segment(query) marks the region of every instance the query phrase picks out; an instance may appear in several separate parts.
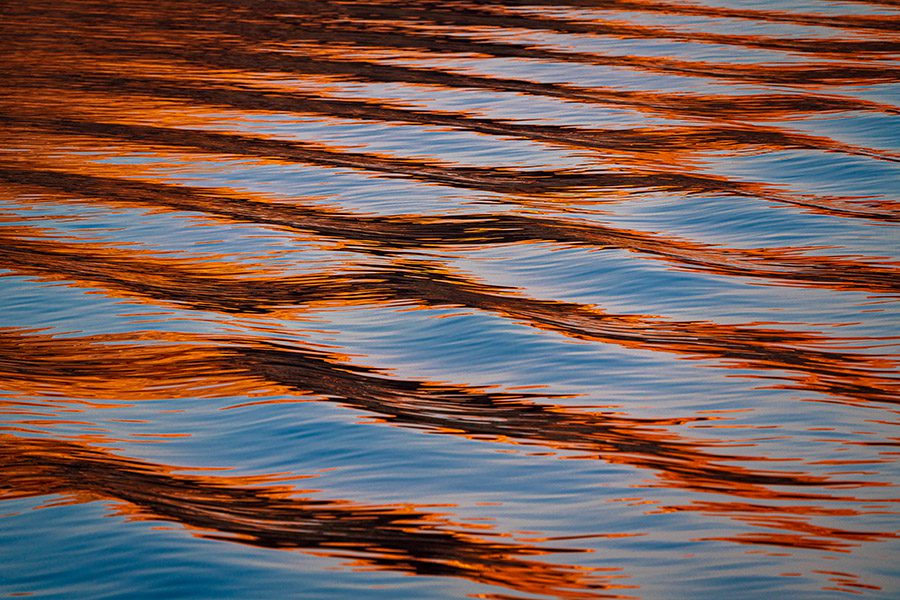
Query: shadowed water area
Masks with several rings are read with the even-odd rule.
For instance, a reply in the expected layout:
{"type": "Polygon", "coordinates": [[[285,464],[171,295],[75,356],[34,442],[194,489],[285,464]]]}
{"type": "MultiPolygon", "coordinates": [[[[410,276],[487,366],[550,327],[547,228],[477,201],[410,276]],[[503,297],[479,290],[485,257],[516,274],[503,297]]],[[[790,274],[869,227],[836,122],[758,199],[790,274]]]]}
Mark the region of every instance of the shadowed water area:
{"type": "Polygon", "coordinates": [[[222,598],[570,600],[600,598],[896,598],[900,593],[900,113],[900,3],[894,0],[683,1],[621,0],[366,0],[54,1],[0,2],[0,596],[56,598],[222,598]]]}

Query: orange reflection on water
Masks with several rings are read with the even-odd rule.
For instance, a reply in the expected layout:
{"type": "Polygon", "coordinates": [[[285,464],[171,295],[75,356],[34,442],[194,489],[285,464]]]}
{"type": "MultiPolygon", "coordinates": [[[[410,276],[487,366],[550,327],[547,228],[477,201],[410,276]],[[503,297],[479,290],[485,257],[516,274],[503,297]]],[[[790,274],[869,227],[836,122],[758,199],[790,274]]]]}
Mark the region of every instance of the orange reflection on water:
{"type": "Polygon", "coordinates": [[[454,521],[448,516],[414,505],[389,506],[367,505],[341,499],[324,499],[284,486],[261,486],[266,477],[178,475],[176,467],[122,457],[101,448],[70,442],[0,434],[0,500],[54,494],[80,503],[101,500],[114,500],[118,511],[134,519],[171,521],[200,532],[194,535],[267,548],[300,551],[338,559],[360,569],[380,569],[424,575],[461,577],[479,583],[502,586],[522,593],[548,595],[561,599],[626,598],[631,596],[607,591],[634,588],[620,582],[621,574],[604,574],[587,568],[539,561],[535,556],[579,550],[541,547],[514,542],[509,535],[483,532],[483,528],[454,521]]]}
{"type": "MultiPolygon", "coordinates": [[[[234,263],[186,256],[157,256],[150,253],[83,242],[72,243],[43,236],[40,228],[7,226],[0,239],[6,251],[0,264],[14,272],[37,275],[48,280],[71,280],[92,286],[97,284],[120,293],[187,306],[196,309],[228,312],[259,313],[300,307],[345,306],[408,302],[431,307],[462,306],[487,311],[575,338],[639,348],[659,350],[701,358],[719,358],[744,367],[787,370],[796,376],[778,376],[803,389],[859,400],[896,402],[900,381],[894,376],[897,360],[883,356],[869,356],[852,350],[853,340],[754,325],[736,326],[700,321],[673,321],[645,315],[618,315],[605,313],[591,306],[523,297],[506,288],[495,287],[468,279],[437,263],[397,260],[386,266],[349,266],[345,270],[274,278],[247,265],[238,268],[234,263]]],[[[769,380],[774,375],[758,375],[769,380]]]]}
{"type": "Polygon", "coordinates": [[[641,419],[614,413],[596,412],[537,402],[554,396],[535,392],[504,392],[452,384],[391,378],[369,367],[356,366],[326,352],[251,338],[221,339],[174,335],[143,334],[144,344],[127,343],[125,335],[66,338],[12,330],[2,332],[3,370],[0,375],[9,386],[51,397],[123,398],[137,400],[195,395],[213,397],[235,394],[284,393],[317,395],[375,416],[382,422],[474,439],[539,446],[659,471],[664,484],[702,492],[721,492],[759,499],[830,499],[822,490],[877,486],[884,484],[840,478],[831,479],[795,472],[745,468],[731,464],[737,460],[767,463],[767,457],[731,456],[715,449],[716,443],[687,439],[668,428],[691,422],[691,418],[641,419]],[[781,486],[797,487],[804,491],[778,491],[781,486]],[[159,356],[179,356],[181,361],[160,360],[159,356]],[[40,385],[30,381],[39,372],[40,385]]]}
{"type": "MultiPolygon", "coordinates": [[[[848,552],[862,543],[895,538],[893,531],[858,530],[814,523],[818,519],[856,519],[867,514],[892,514],[889,501],[874,509],[845,508],[860,501],[847,490],[883,486],[884,482],[821,477],[797,471],[767,469],[765,456],[732,456],[709,442],[687,438],[673,431],[686,419],[636,419],[617,413],[589,412],[546,403],[547,395],[501,392],[454,385],[391,379],[373,370],[349,365],[320,352],[278,346],[264,340],[222,340],[213,348],[210,339],[191,345],[189,336],[146,334],[142,344],[128,343],[128,335],[56,338],[31,332],[7,331],[3,332],[0,379],[8,386],[51,399],[45,406],[56,410],[52,398],[121,398],[137,401],[193,394],[197,397],[257,393],[278,394],[276,405],[292,394],[316,395],[375,416],[377,421],[471,439],[536,446],[656,471],[659,485],[703,493],[747,498],[753,501],[695,501],[688,505],[652,507],[650,513],[693,512],[740,521],[752,529],[733,536],[698,538],[744,544],[848,552]]],[[[185,497],[177,510],[164,501],[165,510],[146,503],[157,496],[157,476],[150,477],[151,492],[134,497],[122,491],[134,488],[133,475],[120,476],[118,459],[96,449],[76,447],[67,442],[21,440],[7,436],[11,442],[3,449],[14,454],[24,445],[28,468],[63,469],[56,461],[77,461],[77,473],[101,471],[100,483],[79,477],[81,487],[71,490],[72,481],[28,474],[29,487],[21,487],[16,470],[9,472],[7,494],[75,493],[80,502],[107,496],[133,504],[129,512],[151,518],[175,519],[189,526],[227,534],[226,539],[278,548],[322,548],[334,544],[290,541],[289,533],[272,525],[266,515],[236,524],[226,518],[231,511],[242,515],[251,492],[220,488],[223,478],[216,478],[212,491],[194,479],[166,481],[164,486],[195,489],[204,497],[215,494],[217,519],[209,519],[185,497]],[[53,461],[44,456],[47,447],[52,449],[53,461]]],[[[553,588],[561,598],[559,573],[538,573],[535,580],[519,581],[524,565],[495,554],[482,556],[483,564],[468,558],[447,574],[510,587],[525,586],[534,593],[553,588]],[[491,565],[495,559],[501,563],[500,574],[491,565]]],[[[370,552],[379,547],[350,529],[338,544],[350,552],[370,552]]],[[[387,547],[381,559],[363,558],[364,564],[403,569],[389,561],[397,556],[396,545],[387,547]]],[[[2,408],[2,413],[15,418],[16,402],[2,408]]],[[[5,465],[14,467],[23,461],[6,457],[5,465]]],[[[298,511],[278,503],[278,513],[298,511]]],[[[140,472],[150,467],[136,462],[140,472]]]]}
{"type": "MultiPolygon", "coordinates": [[[[530,206],[570,210],[579,208],[600,192],[620,195],[625,192],[639,196],[645,193],[662,191],[687,195],[716,194],[763,199],[826,214],[895,222],[898,203],[890,199],[800,195],[783,191],[781,187],[758,182],[733,180],[719,175],[696,172],[689,168],[690,158],[674,161],[683,165],[679,170],[658,168],[659,159],[649,155],[632,155],[634,165],[627,169],[620,167],[601,171],[580,169],[518,169],[505,166],[480,167],[459,165],[434,159],[400,157],[387,153],[351,151],[347,148],[309,141],[284,140],[272,137],[220,131],[197,125],[221,121],[220,117],[160,110],[158,100],[149,101],[117,95],[110,100],[102,96],[84,107],[74,99],[87,96],[84,91],[66,102],[67,89],[26,89],[21,99],[13,103],[0,118],[17,136],[38,137],[62,134],[103,146],[114,140],[125,140],[150,146],[252,158],[256,160],[308,164],[326,168],[347,168],[389,177],[404,177],[425,183],[506,195],[502,202],[530,206]],[[152,125],[147,125],[145,115],[156,115],[152,125]]],[[[898,160],[892,155],[825,141],[827,149],[865,155],[876,155],[892,161],[898,160]]],[[[622,143],[631,145],[627,137],[622,143]]],[[[789,140],[795,135],[782,136],[789,140]]]]}
{"type": "MultiPolygon", "coordinates": [[[[202,537],[330,557],[355,568],[458,577],[524,594],[570,598],[625,597],[638,587],[620,571],[585,567],[579,550],[544,547],[547,541],[602,538],[591,521],[571,537],[533,533],[528,541],[412,503],[384,506],[276,486],[274,477],[183,475],[176,467],[115,455],[104,447],[121,442],[100,424],[108,408],[126,412],[132,403],[227,399],[228,407],[276,412],[290,402],[336,403],[368,427],[393,426],[392,434],[434,433],[461,447],[472,439],[525,461],[545,456],[604,461],[652,478],[611,482],[637,490],[616,502],[661,518],[663,532],[640,531],[627,510],[616,514],[632,529],[607,535],[662,540],[675,529],[699,525],[687,542],[787,556],[806,551],[840,558],[897,539],[890,465],[896,440],[882,433],[897,422],[860,418],[856,410],[892,414],[900,394],[895,334],[871,326],[840,333],[866,320],[861,301],[888,302],[900,295],[900,262],[865,245],[812,246],[789,229],[825,223],[844,236],[897,225],[900,203],[888,193],[844,192],[843,179],[882,191],[876,180],[900,161],[895,143],[869,126],[900,114],[885,89],[900,78],[897,17],[627,0],[392,2],[381,0],[124,2],[38,0],[0,5],[0,148],[0,269],[0,283],[18,281],[28,302],[61,284],[77,290],[88,311],[97,297],[119,299],[142,315],[178,313],[180,322],[129,321],[131,313],[107,315],[111,332],[85,334],[71,315],[20,313],[50,326],[0,324],[0,501],[56,494],[75,502],[110,500],[131,519],[172,521],[202,537]],[[579,342],[678,356],[747,379],[739,401],[718,397],[730,391],[712,382],[685,407],[666,412],[671,374],[648,373],[659,389],[621,410],[578,407],[578,376],[565,394],[553,389],[477,386],[454,361],[439,364],[446,376],[399,376],[409,364],[380,364],[350,343],[339,348],[299,342],[309,331],[281,331],[301,319],[355,318],[364,310],[393,316],[410,307],[444,314],[456,308],[549,335],[552,344],[579,342]],[[501,255],[511,245],[530,257],[570,247],[595,251],[599,262],[618,249],[630,266],[650,261],[733,287],[734,318],[667,316],[633,298],[679,310],[679,297],[655,303],[668,289],[598,292],[589,300],[565,300],[469,275],[455,265],[480,253],[501,255]],[[139,220],[185,223],[185,250],[167,251],[165,238],[125,242],[144,225],[121,218],[118,231],[92,216],[111,209],[142,210],[139,220]],[[772,236],[740,223],[717,234],[716,215],[667,218],[664,211],[711,199],[732,203],[735,220],[765,224],[770,213],[784,219],[772,236]],[[770,317],[794,287],[833,301],[832,314],[812,306],[802,324],[770,317]],[[754,393],[775,387],[811,427],[745,434],[741,428],[780,429],[781,414],[754,393]],[[235,233],[229,250],[205,253],[189,238],[212,222],[235,233]],[[736,424],[705,406],[739,402],[768,425],[736,424]],[[847,169],[821,185],[802,177],[805,162],[847,169]],[[821,428],[815,410],[837,405],[861,430],[842,430],[838,416],[821,428]],[[327,266],[293,264],[306,247],[334,258],[327,266]],[[277,243],[256,247],[257,234],[243,236],[240,227],[277,232],[277,243]],[[365,194],[334,192],[341,177],[367,186],[365,194]],[[438,192],[448,213],[416,205],[438,192]],[[673,228],[629,224],[650,213],[673,228]],[[742,294],[755,283],[772,295],[762,300],[742,294]],[[295,194],[287,170],[309,177],[295,194]],[[540,557],[570,551],[571,565],[540,557]],[[392,202],[393,185],[413,193],[392,202]],[[659,417],[638,417],[645,401],[659,417]],[[690,238],[711,231],[715,243],[690,238]]],[[[843,568],[814,570],[841,592],[882,588],[843,568]]],[[[572,520],[607,492],[593,480],[560,504],[572,520]]],[[[160,433],[172,424],[147,420],[129,441],[165,441],[194,433],[160,433]]],[[[628,558],[638,570],[643,560],[691,565],[665,548],[628,558]]],[[[572,364],[581,381],[620,376],[572,364]]],[[[485,339],[514,356],[516,344],[485,339]]],[[[684,367],[699,383],[709,371],[684,367]]],[[[783,577],[800,575],[795,564],[785,565],[783,577]]],[[[416,343],[391,330],[397,345],[416,343]]],[[[530,506],[533,515],[557,506],[530,506]]]]}

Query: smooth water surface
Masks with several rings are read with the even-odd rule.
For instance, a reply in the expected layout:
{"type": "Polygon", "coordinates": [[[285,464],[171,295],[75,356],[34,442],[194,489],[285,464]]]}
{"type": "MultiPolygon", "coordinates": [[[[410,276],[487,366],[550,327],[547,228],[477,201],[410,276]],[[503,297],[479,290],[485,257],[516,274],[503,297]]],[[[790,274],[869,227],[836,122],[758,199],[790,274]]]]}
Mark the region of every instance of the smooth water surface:
{"type": "Polygon", "coordinates": [[[601,598],[895,598],[900,596],[898,425],[900,390],[900,5],[894,0],[561,0],[207,0],[28,0],[0,5],[0,595],[49,598],[578,599],[601,598]]]}

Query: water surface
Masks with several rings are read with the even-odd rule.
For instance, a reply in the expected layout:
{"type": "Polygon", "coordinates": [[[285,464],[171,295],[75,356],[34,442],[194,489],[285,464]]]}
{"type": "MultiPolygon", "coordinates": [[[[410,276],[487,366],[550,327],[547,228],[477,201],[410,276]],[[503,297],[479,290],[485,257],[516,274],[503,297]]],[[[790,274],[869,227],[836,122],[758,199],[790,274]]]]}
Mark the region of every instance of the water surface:
{"type": "Polygon", "coordinates": [[[272,1],[31,1],[0,3],[0,595],[54,598],[403,598],[418,599],[759,598],[782,592],[797,598],[895,598],[900,592],[897,493],[900,295],[900,6],[892,0],[655,2],[650,0],[272,1]]]}

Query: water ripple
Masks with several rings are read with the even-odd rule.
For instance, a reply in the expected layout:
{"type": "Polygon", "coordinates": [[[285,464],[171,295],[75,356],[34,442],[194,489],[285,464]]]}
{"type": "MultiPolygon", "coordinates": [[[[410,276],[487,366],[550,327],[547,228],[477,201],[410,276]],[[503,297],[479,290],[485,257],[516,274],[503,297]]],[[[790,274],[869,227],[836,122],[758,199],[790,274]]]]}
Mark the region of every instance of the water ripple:
{"type": "Polygon", "coordinates": [[[41,0],[0,5],[0,414],[0,595],[63,597],[282,597],[302,589],[307,597],[525,598],[760,597],[777,591],[807,598],[897,596],[900,573],[882,558],[899,549],[897,404],[900,393],[898,140],[900,17],[894,0],[680,3],[644,0],[414,0],[104,2],[41,0]]]}

